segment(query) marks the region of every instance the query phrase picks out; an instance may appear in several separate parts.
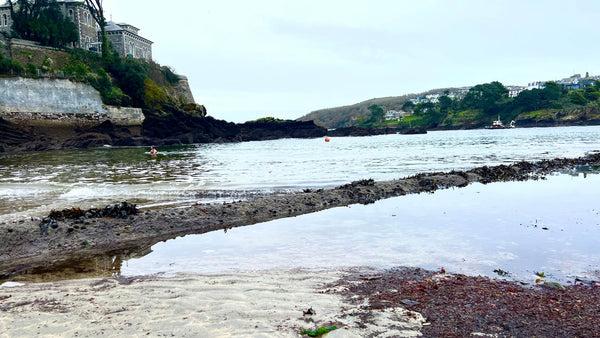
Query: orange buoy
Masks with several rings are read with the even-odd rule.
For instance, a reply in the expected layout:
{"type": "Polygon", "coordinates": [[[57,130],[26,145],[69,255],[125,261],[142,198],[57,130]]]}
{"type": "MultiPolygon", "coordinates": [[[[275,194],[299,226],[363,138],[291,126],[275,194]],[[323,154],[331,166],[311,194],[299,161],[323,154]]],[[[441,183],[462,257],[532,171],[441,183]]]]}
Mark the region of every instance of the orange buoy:
{"type": "Polygon", "coordinates": [[[329,137],[326,137],[325,140],[325,142],[329,142],[330,141],[329,137]]]}

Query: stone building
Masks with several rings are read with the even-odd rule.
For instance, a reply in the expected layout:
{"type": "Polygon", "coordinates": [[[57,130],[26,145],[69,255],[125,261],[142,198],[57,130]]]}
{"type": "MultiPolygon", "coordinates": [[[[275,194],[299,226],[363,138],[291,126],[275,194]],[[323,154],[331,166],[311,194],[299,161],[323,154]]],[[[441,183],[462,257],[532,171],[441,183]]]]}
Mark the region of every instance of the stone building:
{"type": "Polygon", "coordinates": [[[78,33],[78,40],[72,47],[90,50],[99,50],[98,33],[99,27],[85,4],[79,1],[62,0],[64,1],[56,0],[64,16],[72,20],[77,27],[78,33]]]}
{"type": "Polygon", "coordinates": [[[131,25],[124,23],[117,23],[110,21],[105,28],[107,36],[113,47],[122,57],[130,57],[144,59],[150,61],[152,58],[152,46],[153,42],[139,35],[139,29],[131,25]]]}
{"type": "Polygon", "coordinates": [[[10,12],[10,8],[7,3],[3,5],[0,5],[0,32],[6,32],[6,33],[10,32],[12,24],[11,16],[10,12]]]}
{"type": "MultiPolygon", "coordinates": [[[[98,48],[98,25],[94,20],[90,12],[83,2],[70,0],[57,0],[57,3],[63,15],[74,22],[78,31],[78,40],[68,47],[80,48],[90,50],[94,50],[98,48]]],[[[0,6],[0,32],[10,33],[12,29],[12,24],[10,8],[7,2],[6,4],[0,6]]]]}
{"type": "MultiPolygon", "coordinates": [[[[100,38],[100,30],[98,26],[84,2],[76,0],[56,0],[63,15],[73,21],[77,27],[78,33],[78,40],[68,47],[97,51],[99,52],[101,47],[100,38]]],[[[152,59],[152,46],[153,42],[138,35],[139,29],[131,25],[122,23],[117,24],[111,21],[107,23],[106,31],[109,41],[122,57],[131,57],[144,59],[148,61],[152,59]]],[[[3,5],[0,5],[0,32],[10,33],[12,24],[10,8],[7,2],[3,5]]]]}

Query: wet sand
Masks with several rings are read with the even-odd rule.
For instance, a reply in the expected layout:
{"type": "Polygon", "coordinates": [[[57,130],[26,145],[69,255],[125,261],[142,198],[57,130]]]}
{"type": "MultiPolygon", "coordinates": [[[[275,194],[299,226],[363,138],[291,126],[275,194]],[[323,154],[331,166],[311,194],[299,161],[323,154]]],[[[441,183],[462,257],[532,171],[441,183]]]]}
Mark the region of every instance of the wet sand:
{"type": "Polygon", "coordinates": [[[600,335],[600,283],[564,287],[554,284],[524,286],[514,282],[411,268],[380,270],[365,268],[340,269],[281,269],[211,274],[180,274],[171,278],[150,277],[128,278],[120,277],[94,278],[30,284],[10,287],[9,283],[0,286],[0,336],[71,336],[82,337],[111,336],[244,337],[307,337],[301,331],[336,326],[326,337],[458,337],[477,336],[500,337],[591,337],[600,335]]]}
{"type": "Polygon", "coordinates": [[[394,336],[416,336],[425,320],[417,313],[409,313],[401,308],[379,311],[363,310],[361,304],[353,304],[327,285],[352,272],[356,273],[361,270],[279,270],[199,275],[180,275],[170,278],[147,277],[139,278],[107,278],[85,279],[0,288],[0,336],[77,336],[81,337],[105,335],[114,336],[242,337],[299,337],[302,330],[313,330],[334,325],[339,328],[331,333],[327,337],[366,337],[381,332],[394,336]],[[367,325],[362,323],[361,315],[378,319],[367,325]]]}

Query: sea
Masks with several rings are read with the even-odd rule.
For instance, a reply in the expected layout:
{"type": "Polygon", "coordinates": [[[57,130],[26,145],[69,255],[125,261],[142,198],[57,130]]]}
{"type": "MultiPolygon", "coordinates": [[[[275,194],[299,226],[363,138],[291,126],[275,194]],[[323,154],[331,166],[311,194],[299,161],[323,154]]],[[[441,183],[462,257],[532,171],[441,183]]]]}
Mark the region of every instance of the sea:
{"type": "MultiPolygon", "coordinates": [[[[183,272],[206,273],[292,267],[312,268],[365,266],[379,268],[408,266],[532,282],[539,279],[567,282],[600,280],[600,205],[598,197],[600,169],[585,167],[549,175],[545,180],[483,184],[387,199],[368,205],[354,205],[222,231],[182,237],[159,243],[142,255],[123,261],[118,272],[122,275],[171,275],[183,272]]],[[[360,179],[391,180],[422,173],[469,169],[477,167],[547,159],[577,157],[600,150],[600,126],[581,127],[523,128],[492,130],[433,131],[419,135],[386,135],[363,137],[333,137],[327,142],[322,138],[158,147],[159,155],[150,156],[148,147],[113,147],[0,155],[0,223],[11,223],[28,217],[42,217],[54,209],[102,207],[123,201],[134,203],[140,208],[184,207],[196,203],[232,202],[269,194],[335,187],[360,179]]]]}

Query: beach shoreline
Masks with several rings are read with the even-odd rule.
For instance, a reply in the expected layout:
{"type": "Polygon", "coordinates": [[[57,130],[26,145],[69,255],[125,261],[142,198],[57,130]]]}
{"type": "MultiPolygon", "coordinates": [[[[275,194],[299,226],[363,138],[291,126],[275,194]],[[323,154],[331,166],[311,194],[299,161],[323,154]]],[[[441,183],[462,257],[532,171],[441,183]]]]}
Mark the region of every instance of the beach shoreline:
{"type": "MultiPolygon", "coordinates": [[[[593,152],[581,158],[546,160],[535,162],[520,162],[510,165],[486,166],[464,171],[421,174],[397,180],[378,182],[368,179],[357,181],[331,189],[307,190],[302,192],[259,197],[230,203],[196,204],[180,208],[168,208],[153,210],[143,210],[136,214],[118,218],[106,217],[86,217],[56,219],[50,226],[39,219],[22,220],[0,224],[0,277],[8,278],[33,269],[48,267],[62,262],[70,264],[74,261],[100,257],[111,257],[116,253],[135,254],[147,251],[155,243],[190,234],[198,234],[264,222],[280,218],[291,217],[354,204],[369,204],[381,199],[424,192],[432,193],[440,189],[463,187],[475,182],[484,183],[537,179],[558,170],[572,170],[580,166],[600,167],[600,153],[593,152]]],[[[111,262],[107,261],[103,266],[110,276],[111,262]]]]}

